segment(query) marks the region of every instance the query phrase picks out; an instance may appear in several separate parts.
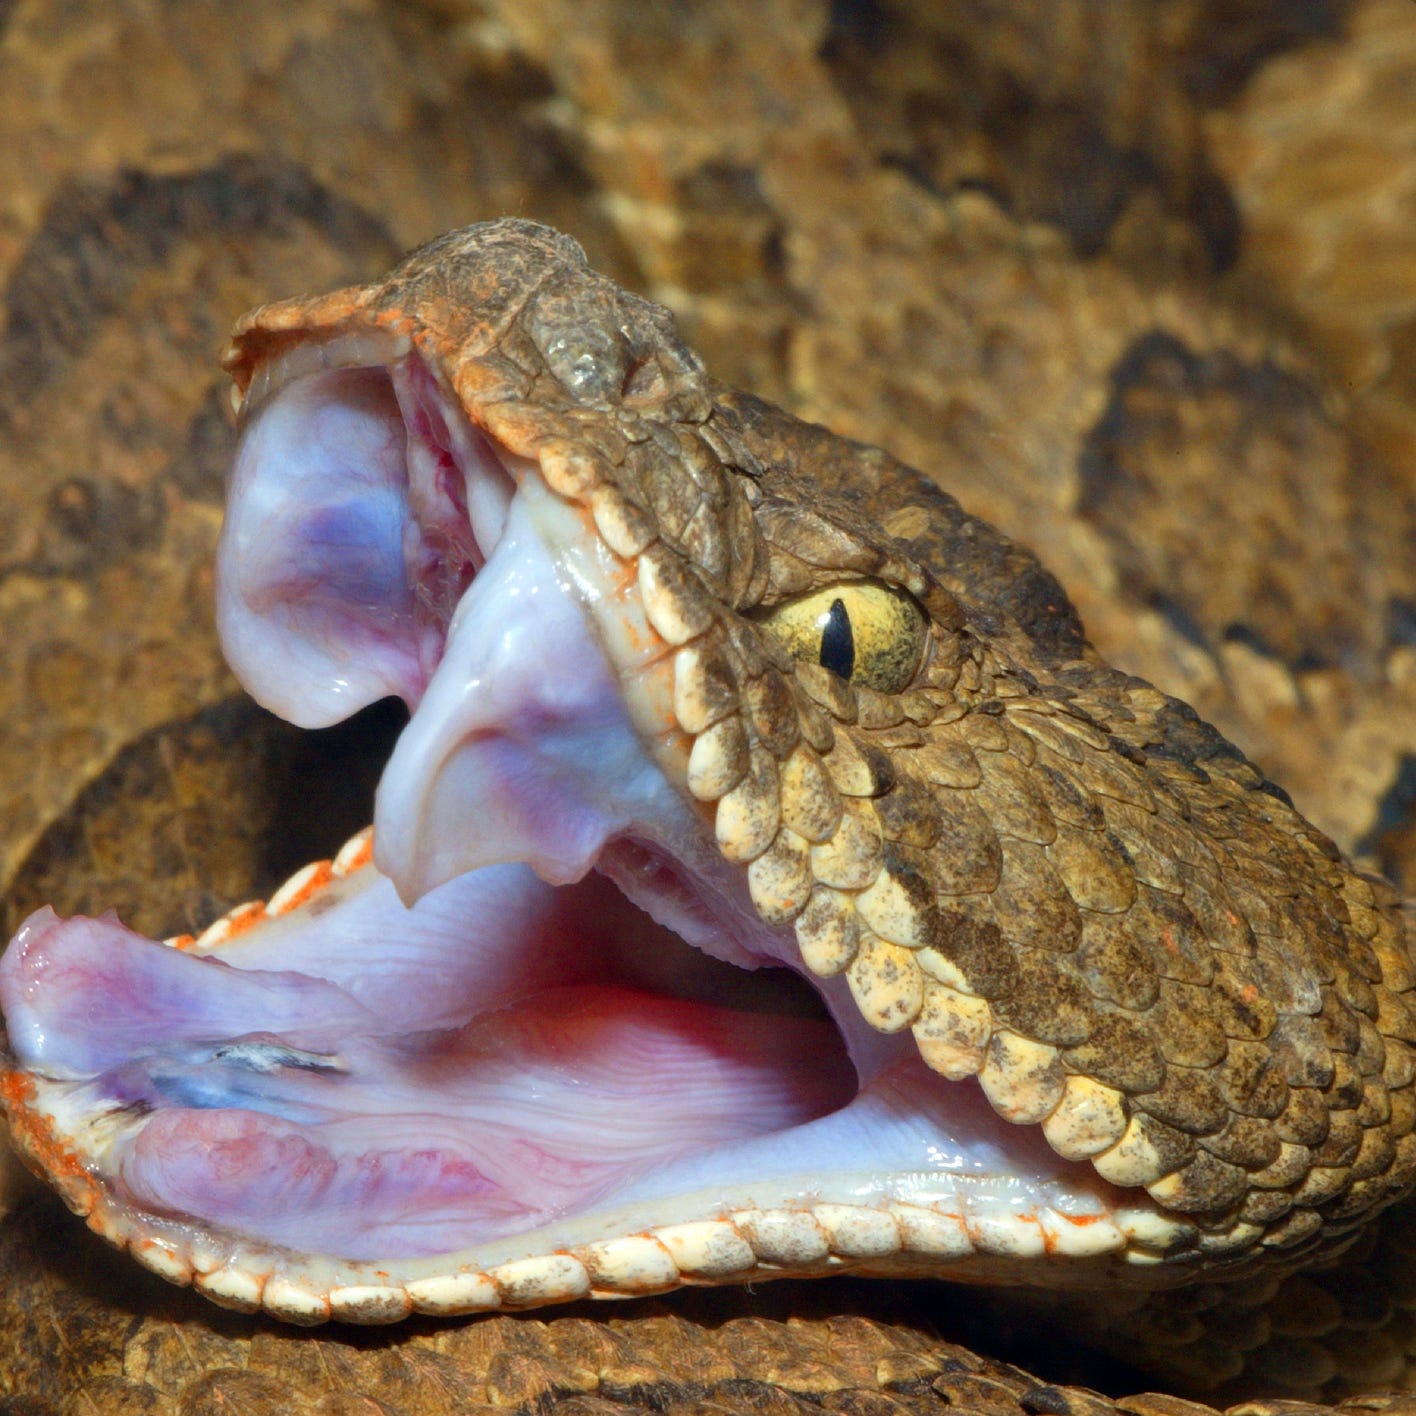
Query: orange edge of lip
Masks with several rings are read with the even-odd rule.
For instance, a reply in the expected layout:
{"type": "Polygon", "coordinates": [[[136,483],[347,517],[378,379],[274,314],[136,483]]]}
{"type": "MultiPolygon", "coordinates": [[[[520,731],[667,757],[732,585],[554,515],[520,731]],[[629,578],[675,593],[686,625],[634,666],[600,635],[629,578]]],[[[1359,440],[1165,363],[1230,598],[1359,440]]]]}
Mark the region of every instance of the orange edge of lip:
{"type": "Polygon", "coordinates": [[[50,1119],[34,1109],[36,1089],[33,1079],[23,1071],[8,1069],[0,1073],[0,1093],[15,1148],[25,1163],[55,1186],[72,1209],[81,1214],[89,1213],[101,1197],[100,1189],[81,1158],[50,1119]]]}
{"type": "MultiPolygon", "coordinates": [[[[336,879],[329,861],[322,861],[317,863],[311,871],[310,876],[300,890],[287,899],[281,901],[277,914],[286,914],[292,912],[307,903],[336,879]]],[[[268,903],[265,909],[270,912],[268,903]]]]}

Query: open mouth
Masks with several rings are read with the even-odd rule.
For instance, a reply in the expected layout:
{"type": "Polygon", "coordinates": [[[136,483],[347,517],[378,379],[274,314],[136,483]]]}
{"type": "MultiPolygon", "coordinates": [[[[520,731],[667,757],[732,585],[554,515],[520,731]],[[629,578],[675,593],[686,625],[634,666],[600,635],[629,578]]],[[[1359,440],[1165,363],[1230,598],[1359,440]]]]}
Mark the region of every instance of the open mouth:
{"type": "Polygon", "coordinates": [[[166,947],[104,920],[31,917],[0,963],[0,990],[13,1062],[6,1100],[22,1145],[96,1228],[160,1272],[229,1305],[301,1320],[385,1321],[413,1311],[455,1312],[837,1267],[1026,1278],[1040,1256],[1072,1260],[1075,1274],[1138,1252],[1162,1253],[1182,1226],[1051,1150],[1037,1128],[1002,1120],[973,1081],[952,1082],[926,1066],[909,1031],[885,1031],[862,1016],[844,976],[813,977],[790,928],[764,922],[740,866],[723,858],[710,813],[682,784],[695,768],[675,713],[674,652],[645,610],[633,566],[604,543],[588,510],[551,490],[536,463],[472,422],[407,339],[372,331],[294,347],[260,365],[249,393],[219,563],[220,622],[229,660],[259,701],[304,727],[332,723],[391,693],[412,710],[379,789],[373,833],[299,875],[267,905],[238,910],[197,938],[166,947]]]}

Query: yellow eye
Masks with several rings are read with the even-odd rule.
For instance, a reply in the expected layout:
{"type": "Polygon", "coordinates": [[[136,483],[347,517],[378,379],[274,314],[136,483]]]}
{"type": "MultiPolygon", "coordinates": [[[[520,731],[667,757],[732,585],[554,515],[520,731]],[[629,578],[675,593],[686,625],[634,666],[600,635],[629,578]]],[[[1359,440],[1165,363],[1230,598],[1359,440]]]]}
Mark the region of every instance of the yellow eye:
{"type": "Polygon", "coordinates": [[[899,693],[911,683],[920,665],[929,631],[925,614],[911,595],[876,580],[847,581],[786,600],[761,614],[758,622],[798,660],[823,666],[849,682],[870,687],[884,693],[899,693]]]}

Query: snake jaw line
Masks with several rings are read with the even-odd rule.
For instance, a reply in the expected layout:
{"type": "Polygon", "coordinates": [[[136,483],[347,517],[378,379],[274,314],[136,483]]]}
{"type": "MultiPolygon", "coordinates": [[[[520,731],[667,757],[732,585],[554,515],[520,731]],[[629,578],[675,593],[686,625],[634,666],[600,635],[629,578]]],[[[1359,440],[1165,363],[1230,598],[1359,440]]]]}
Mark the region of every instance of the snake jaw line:
{"type": "MultiPolygon", "coordinates": [[[[641,1169],[578,1230],[555,1186],[514,1239],[492,1221],[453,1249],[301,1253],[289,1225],[252,1235],[221,1219],[198,1241],[67,1164],[53,1178],[95,1227],[151,1268],[229,1305],[305,1322],[475,1311],[785,1273],[932,1272],[1028,1280],[1048,1255],[1056,1283],[1170,1285],[1187,1273],[1239,1279],[1270,1255],[1287,1269],[1340,1251],[1416,1174],[1411,955],[1388,899],[1350,869],[1240,755],[1182,705],[1090,658],[1064,595],[1034,561],[907,470],[710,382],[661,311],[592,275],[574,243],[525,222],[453,232],[372,286],[258,310],[240,325],[227,360],[243,396],[253,483],[270,475],[259,437],[282,453],[313,416],[338,431],[295,494],[320,575],[250,550],[244,609],[312,616],[277,665],[233,612],[235,656],[279,700],[299,673],[335,684],[295,711],[314,722],[393,688],[414,706],[414,721],[381,795],[378,858],[429,920],[476,877],[527,863],[627,931],[616,986],[639,989],[646,954],[688,969],[671,934],[739,967],[785,963],[813,977],[842,1037],[813,1031],[737,1081],[771,1119],[742,1143],[767,1155],[777,1133],[808,1138],[861,1115],[880,1156],[905,1157],[904,1122],[944,1138],[926,1163],[833,1172],[826,1194],[790,1168],[720,1173],[668,1201],[641,1169]],[[510,660],[481,673],[494,585],[542,594],[547,676],[573,661],[580,719],[604,711],[606,749],[577,742],[547,698],[541,740],[573,746],[536,767],[556,787],[498,828],[477,819],[432,864],[467,793],[525,808],[524,758],[493,772],[485,745],[540,701],[520,686],[500,707],[467,686],[516,680],[510,660]],[[898,586],[931,617],[915,680],[895,694],[848,682],[760,633],[755,617],[837,578],[898,586]],[[878,528],[857,496],[817,491],[813,470],[832,468],[837,486],[868,461],[860,485],[915,498],[878,528]],[[624,887],[660,928],[657,933],[582,880],[592,865],[624,887]],[[609,779],[615,808],[575,835],[582,783],[609,779]],[[994,1165],[1020,1188],[1014,1196],[972,1185],[966,1170],[994,1165]],[[945,1155],[956,1124],[982,1149],[978,1161],[945,1155]],[[324,629],[341,615],[360,626],[360,655],[324,629]],[[814,1092],[801,1081],[816,1046],[825,1060],[814,1092]],[[330,482],[376,498],[325,503],[330,482]]],[[[336,915],[408,932],[362,838],[183,946],[252,974],[336,915]]],[[[555,1072],[557,1036],[602,1005],[569,948],[533,923],[529,938],[584,991],[563,1010],[518,984],[495,1007],[539,997],[553,1022],[466,1019],[446,997],[437,1022],[491,1041],[555,1072]]],[[[56,1137],[125,1134],[112,1101],[48,1076],[33,1044],[33,1090],[8,1102],[33,1155],[53,1173],[56,1137]]],[[[473,1146],[465,1167],[415,1177],[430,1206],[458,1183],[516,1205],[497,1154],[473,1146]]],[[[702,1000],[677,994],[625,1022],[676,1086],[694,1080],[663,1060],[665,1024],[702,1000]]],[[[36,929],[7,956],[12,1034],[37,968],[36,929]]],[[[525,871],[505,912],[550,920],[557,907],[525,871]]],[[[134,969],[200,994],[203,976],[154,964],[133,945],[134,969]]],[[[586,1053],[612,1079],[636,1068],[603,1034],[586,1053]]],[[[537,1173],[590,1165],[544,1139],[537,1173]]],[[[739,1045],[738,1014],[712,1023],[739,1045]]],[[[772,1013],[784,1041],[799,1025],[772,1013]]]]}

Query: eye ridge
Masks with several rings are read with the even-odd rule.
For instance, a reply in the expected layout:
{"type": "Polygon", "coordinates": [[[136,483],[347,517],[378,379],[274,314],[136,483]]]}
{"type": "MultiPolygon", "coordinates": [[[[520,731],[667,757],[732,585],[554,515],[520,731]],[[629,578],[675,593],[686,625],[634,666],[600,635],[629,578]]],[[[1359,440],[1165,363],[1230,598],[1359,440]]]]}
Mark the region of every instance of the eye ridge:
{"type": "Polygon", "coordinates": [[[819,662],[821,666],[837,674],[848,683],[852,679],[855,665],[855,640],[850,616],[843,599],[837,596],[832,602],[827,614],[821,617],[821,635],[819,662]]]}

